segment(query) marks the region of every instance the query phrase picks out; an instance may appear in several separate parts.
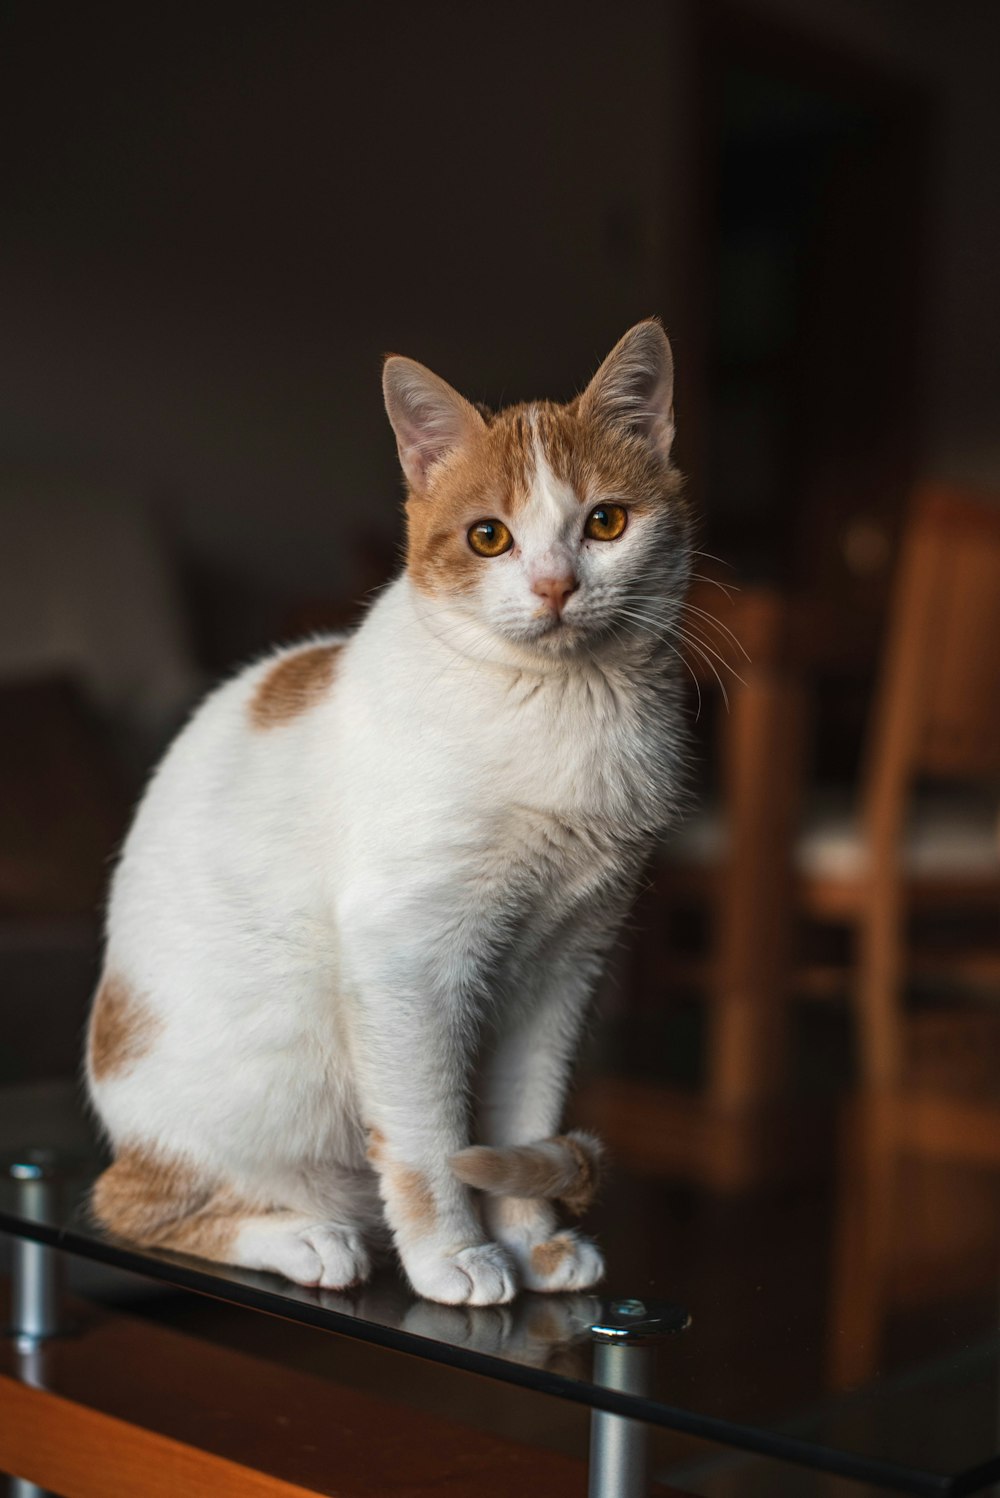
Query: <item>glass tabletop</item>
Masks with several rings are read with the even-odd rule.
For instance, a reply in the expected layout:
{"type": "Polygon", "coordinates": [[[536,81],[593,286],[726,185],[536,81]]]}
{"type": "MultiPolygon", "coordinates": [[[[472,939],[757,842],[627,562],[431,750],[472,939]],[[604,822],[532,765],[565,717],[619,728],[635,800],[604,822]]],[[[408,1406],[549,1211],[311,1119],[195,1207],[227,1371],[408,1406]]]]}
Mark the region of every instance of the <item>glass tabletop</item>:
{"type": "MultiPolygon", "coordinates": [[[[602,1200],[586,1223],[605,1247],[611,1294],[522,1295],[508,1307],[454,1308],[416,1299],[392,1264],[384,1264],[368,1284],[348,1293],[299,1288],[276,1276],[227,1268],[184,1256],[137,1249],[106,1236],[89,1221],[86,1202],[99,1157],[62,1154],[62,1179],[47,1194],[5,1173],[0,1188],[0,1230],[190,1291],[519,1385],[543,1394],[893,1491],[942,1495],[980,1492],[1000,1477],[1000,1345],[997,1276],[939,1273],[938,1283],[922,1283],[913,1268],[876,1286],[864,1269],[864,1191],[855,1174],[726,1199],[613,1170],[602,1200]],[[843,1336],[857,1342],[862,1311],[866,1315],[869,1362],[851,1386],[838,1354],[843,1336]],[[849,1261],[861,1234],[861,1272],[849,1261]]],[[[952,1171],[949,1185],[950,1237],[961,1240],[962,1212],[983,1209],[983,1183],[952,1171]]],[[[14,1138],[9,1111],[2,1120],[0,1151],[13,1160],[22,1146],[47,1144],[44,1098],[14,1138]]]]}

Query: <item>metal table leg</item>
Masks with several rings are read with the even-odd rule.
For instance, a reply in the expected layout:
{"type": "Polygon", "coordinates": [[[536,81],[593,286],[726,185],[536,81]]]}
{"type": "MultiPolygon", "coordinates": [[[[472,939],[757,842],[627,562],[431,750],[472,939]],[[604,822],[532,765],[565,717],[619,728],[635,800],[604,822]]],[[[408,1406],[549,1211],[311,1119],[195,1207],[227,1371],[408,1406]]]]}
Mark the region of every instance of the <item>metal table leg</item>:
{"type": "MultiPolygon", "coordinates": [[[[637,1300],[617,1300],[606,1303],[602,1317],[590,1327],[594,1340],[594,1383],[639,1396],[652,1394],[658,1343],[689,1324],[690,1318],[681,1308],[661,1302],[644,1302],[637,1300]]],[[[592,1411],[588,1498],[645,1498],[649,1480],[649,1428],[644,1422],[596,1410],[592,1411]]]]}
{"type": "MultiPolygon", "coordinates": [[[[12,1242],[11,1319],[9,1331],[17,1340],[19,1349],[27,1355],[42,1341],[59,1332],[59,1319],[56,1251],[42,1244],[15,1235],[12,1242]]],[[[55,1153],[34,1148],[6,1161],[8,1176],[17,1183],[19,1207],[25,1216],[40,1221],[53,1221],[55,1216],[57,1182],[60,1173],[55,1153]]]]}

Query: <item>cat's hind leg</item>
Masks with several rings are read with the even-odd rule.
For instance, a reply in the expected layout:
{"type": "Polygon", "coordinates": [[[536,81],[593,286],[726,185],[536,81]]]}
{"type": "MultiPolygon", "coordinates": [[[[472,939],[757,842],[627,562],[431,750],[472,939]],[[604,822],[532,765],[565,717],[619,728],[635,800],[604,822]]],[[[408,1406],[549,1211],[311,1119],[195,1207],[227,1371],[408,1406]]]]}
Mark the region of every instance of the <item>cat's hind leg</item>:
{"type": "Polygon", "coordinates": [[[251,1195],[207,1178],[188,1162],[160,1158],[147,1149],[124,1149],[96,1182],[91,1199],[92,1215],[109,1232],[143,1246],[170,1250],[236,1266],[279,1273],[301,1285],[341,1288],[366,1280],[371,1266],[361,1233],[352,1223],[330,1220],[271,1201],[251,1200],[251,1195]]]}

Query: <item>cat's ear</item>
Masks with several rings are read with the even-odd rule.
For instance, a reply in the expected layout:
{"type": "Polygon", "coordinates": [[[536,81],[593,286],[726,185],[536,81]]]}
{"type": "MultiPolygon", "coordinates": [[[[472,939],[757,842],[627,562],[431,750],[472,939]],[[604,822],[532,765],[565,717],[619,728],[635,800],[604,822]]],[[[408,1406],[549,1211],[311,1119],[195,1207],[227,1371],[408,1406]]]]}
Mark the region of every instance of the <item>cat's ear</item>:
{"type": "Polygon", "coordinates": [[[406,477],[413,489],[419,492],[424,489],[430,468],[457,448],[471,441],[486,428],[479,412],[447,383],[421,364],[407,358],[391,355],[386,359],[383,371],[383,389],[387,413],[396,436],[400,461],[406,477]]]}
{"type": "Polygon", "coordinates": [[[658,319],[648,319],[636,325],[627,332],[604,361],[580,398],[579,412],[582,418],[625,428],[641,436],[663,462],[668,461],[674,434],[673,403],[673,360],[670,344],[658,319]]]}

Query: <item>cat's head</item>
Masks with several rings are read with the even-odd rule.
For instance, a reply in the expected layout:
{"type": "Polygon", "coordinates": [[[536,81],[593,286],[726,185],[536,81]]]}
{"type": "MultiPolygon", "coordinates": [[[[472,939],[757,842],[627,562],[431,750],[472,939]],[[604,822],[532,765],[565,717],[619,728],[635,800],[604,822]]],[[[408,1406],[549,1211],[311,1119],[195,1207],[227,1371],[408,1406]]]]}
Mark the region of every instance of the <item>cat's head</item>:
{"type": "Polygon", "coordinates": [[[581,395],[566,405],[542,402],[509,407],[494,415],[472,405],[439,377],[413,360],[390,355],[384,366],[384,394],[407,484],[408,572],[419,593],[489,636],[551,656],[590,647],[601,638],[624,641],[665,631],[680,605],[690,565],[689,525],[678,472],[671,466],[673,367],[670,345],[658,321],[648,320],[633,327],[618,343],[581,395]]]}

